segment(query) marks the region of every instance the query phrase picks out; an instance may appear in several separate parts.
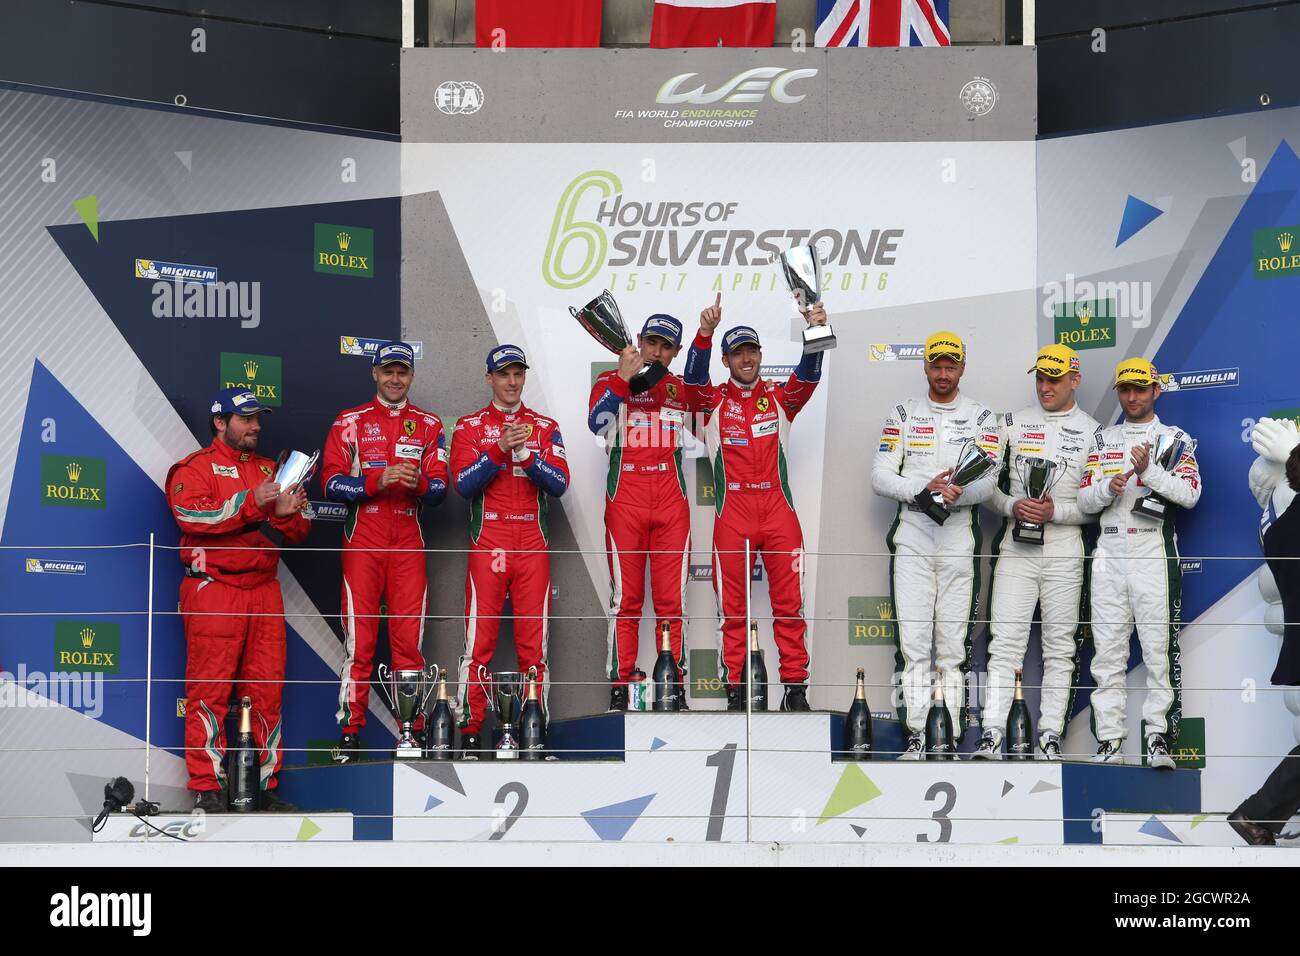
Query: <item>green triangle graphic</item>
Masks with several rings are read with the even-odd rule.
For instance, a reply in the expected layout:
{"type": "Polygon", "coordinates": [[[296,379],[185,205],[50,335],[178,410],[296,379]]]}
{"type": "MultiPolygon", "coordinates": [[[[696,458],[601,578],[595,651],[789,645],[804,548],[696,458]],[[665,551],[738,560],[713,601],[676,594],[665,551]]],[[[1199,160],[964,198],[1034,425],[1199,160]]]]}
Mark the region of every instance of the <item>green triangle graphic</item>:
{"type": "Polygon", "coordinates": [[[90,231],[96,242],[100,241],[98,231],[99,226],[97,202],[97,196],[91,195],[73,201],[74,207],[83,221],[90,231]]]}
{"type": "Polygon", "coordinates": [[[296,839],[299,841],[307,841],[311,839],[322,832],[322,828],[315,824],[308,818],[304,817],[296,839]]]}
{"type": "Polygon", "coordinates": [[[872,800],[881,795],[881,791],[856,763],[849,763],[844,770],[824,808],[818,821],[818,826],[838,816],[856,808],[872,800]]]}
{"type": "Polygon", "coordinates": [[[1009,845],[1012,844],[1019,844],[1019,837],[1010,837],[998,841],[999,844],[1009,845]]]}
{"type": "Polygon", "coordinates": [[[1201,814],[1194,817],[1191,822],[1191,829],[1194,829],[1209,818],[1209,814],[1201,814]]]}

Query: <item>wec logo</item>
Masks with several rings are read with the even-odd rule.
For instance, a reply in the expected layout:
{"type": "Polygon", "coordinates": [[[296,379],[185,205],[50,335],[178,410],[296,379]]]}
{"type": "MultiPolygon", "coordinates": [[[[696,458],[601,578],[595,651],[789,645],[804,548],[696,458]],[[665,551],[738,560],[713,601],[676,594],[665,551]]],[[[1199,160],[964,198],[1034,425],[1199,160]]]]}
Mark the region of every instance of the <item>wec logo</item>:
{"type": "Polygon", "coordinates": [[[672,77],[658,91],[655,102],[667,105],[691,104],[706,105],[722,102],[733,103],[760,103],[769,97],[777,103],[794,104],[804,101],[806,94],[792,93],[789,87],[796,81],[816,77],[819,71],[815,69],[788,70],[778,67],[762,67],[751,69],[737,75],[713,91],[709,91],[706,84],[701,83],[697,88],[682,90],[699,73],[685,73],[672,77]]]}

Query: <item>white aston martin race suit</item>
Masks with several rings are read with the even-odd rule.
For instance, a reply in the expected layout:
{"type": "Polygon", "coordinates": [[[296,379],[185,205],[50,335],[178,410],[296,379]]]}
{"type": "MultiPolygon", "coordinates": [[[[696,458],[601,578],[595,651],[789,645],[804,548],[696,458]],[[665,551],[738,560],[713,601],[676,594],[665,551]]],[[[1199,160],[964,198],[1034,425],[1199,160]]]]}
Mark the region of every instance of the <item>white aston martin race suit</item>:
{"type": "Polygon", "coordinates": [[[1091,672],[1096,687],[1091,698],[1093,733],[1099,741],[1126,739],[1126,678],[1131,634],[1135,625],[1147,670],[1148,691],[1144,707],[1145,733],[1165,733],[1172,748],[1181,718],[1181,668],[1178,638],[1181,622],[1181,574],[1175,531],[1177,511],[1195,506],[1201,494],[1201,478],[1189,435],[1155,418],[1142,424],[1123,423],[1102,429],[1091,446],[1077,501],[1085,513],[1101,512],[1099,542],[1092,558],[1090,626],[1095,646],[1091,672]],[[1111,495],[1110,479],[1130,469],[1132,448],[1155,440],[1167,432],[1187,442],[1187,448],[1168,472],[1152,459],[1142,476],[1131,476],[1119,497],[1111,495]],[[1150,490],[1170,503],[1161,519],[1131,511],[1135,502],[1150,490]]]}
{"type": "Polygon", "coordinates": [[[874,493],[900,502],[886,541],[891,552],[890,583],[896,621],[897,645],[895,675],[902,685],[898,708],[900,724],[913,733],[923,732],[926,718],[932,647],[935,665],[944,674],[944,696],[958,738],[966,726],[964,677],[969,668],[972,621],[978,612],[980,530],[976,505],[989,497],[996,480],[996,467],[966,488],[942,526],[929,518],[913,500],[937,474],[956,465],[963,446],[970,441],[996,462],[1001,452],[1001,417],[979,403],[959,396],[953,404],[939,404],[926,399],[910,399],[893,407],[884,423],[871,474],[874,493]]]}

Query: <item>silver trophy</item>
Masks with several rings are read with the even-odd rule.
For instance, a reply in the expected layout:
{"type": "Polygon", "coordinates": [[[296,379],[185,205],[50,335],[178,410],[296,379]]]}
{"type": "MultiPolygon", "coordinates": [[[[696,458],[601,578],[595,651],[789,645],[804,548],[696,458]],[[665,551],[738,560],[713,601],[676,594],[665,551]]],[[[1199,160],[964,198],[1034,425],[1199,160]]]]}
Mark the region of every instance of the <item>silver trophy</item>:
{"type": "MultiPolygon", "coordinates": [[[[1052,489],[1064,474],[1056,461],[1039,457],[1017,457],[1016,468],[1027,498],[1040,503],[1048,497],[1052,489]]],[[[1013,528],[1012,536],[1016,542],[1041,546],[1044,542],[1044,527],[1042,523],[1028,522],[1017,519],[1013,528]]]]}
{"type": "Polygon", "coordinates": [[[287,493],[299,486],[305,485],[313,477],[320,454],[319,449],[310,455],[294,450],[286,450],[281,451],[277,459],[274,481],[279,485],[282,493],[287,493]]]}
{"type": "MultiPolygon", "coordinates": [[[[973,439],[967,439],[961,444],[953,472],[947,483],[964,487],[978,480],[994,467],[994,460],[979,447],[973,439]]],[[[942,525],[950,515],[941,493],[923,490],[914,497],[915,505],[936,523],[942,525]]]]}
{"type": "MultiPolygon", "coordinates": [[[[780,266],[786,282],[797,301],[800,311],[805,313],[816,303],[821,301],[822,276],[821,263],[814,245],[808,244],[790,248],[783,252],[780,259],[780,266]]],[[[808,354],[836,348],[836,339],[830,324],[823,326],[808,325],[803,332],[803,353],[808,354]]]]}
{"type": "MultiPolygon", "coordinates": [[[[605,348],[617,355],[632,343],[632,337],[622,317],[618,306],[609,290],[605,290],[581,309],[570,308],[571,315],[605,348]]],[[[658,361],[643,367],[628,384],[633,394],[639,394],[653,388],[667,373],[667,367],[658,361]]]]}
{"type": "Polygon", "coordinates": [[[425,713],[427,701],[442,674],[437,665],[431,665],[428,670],[395,670],[382,663],[378,666],[379,683],[399,724],[399,734],[394,753],[396,759],[421,759],[423,750],[414,738],[414,725],[417,717],[425,713]]]}
{"type": "Polygon", "coordinates": [[[529,674],[535,674],[536,668],[530,668],[528,674],[520,672],[490,672],[482,665],[478,665],[476,679],[486,696],[489,707],[496,713],[502,736],[495,749],[495,759],[518,759],[520,747],[518,733],[519,720],[526,693],[529,674]]]}
{"type": "MultiPolygon", "coordinates": [[[[1156,436],[1154,442],[1150,444],[1150,460],[1169,472],[1174,470],[1185,454],[1194,454],[1197,442],[1180,433],[1165,432],[1156,436]]],[[[1170,504],[1167,500],[1150,488],[1146,488],[1146,493],[1137,498],[1131,511],[1161,521],[1167,516],[1170,504]]]]}

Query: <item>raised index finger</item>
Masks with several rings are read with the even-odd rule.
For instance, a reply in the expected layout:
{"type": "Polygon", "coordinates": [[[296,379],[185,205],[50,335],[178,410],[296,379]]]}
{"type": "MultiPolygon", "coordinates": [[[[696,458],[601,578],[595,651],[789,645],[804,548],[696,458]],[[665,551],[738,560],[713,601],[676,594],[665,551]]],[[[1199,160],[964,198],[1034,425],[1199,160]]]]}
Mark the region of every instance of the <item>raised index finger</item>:
{"type": "Polygon", "coordinates": [[[720,309],[721,303],[721,292],[719,291],[716,296],[715,303],[714,307],[720,309]]]}

